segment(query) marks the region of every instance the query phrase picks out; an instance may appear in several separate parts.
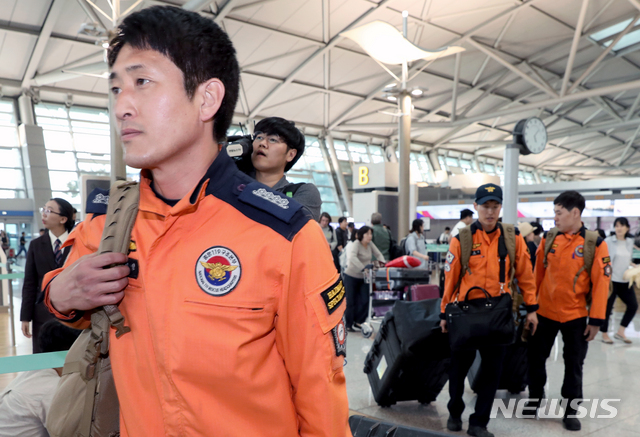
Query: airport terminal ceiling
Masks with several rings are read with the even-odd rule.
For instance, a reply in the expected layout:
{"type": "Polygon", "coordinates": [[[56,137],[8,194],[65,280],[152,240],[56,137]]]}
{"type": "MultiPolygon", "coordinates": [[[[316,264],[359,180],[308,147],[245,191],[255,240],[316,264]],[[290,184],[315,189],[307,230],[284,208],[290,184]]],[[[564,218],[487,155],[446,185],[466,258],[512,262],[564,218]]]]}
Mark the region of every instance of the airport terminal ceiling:
{"type": "MultiPolygon", "coordinates": [[[[536,115],[546,123],[550,139],[545,151],[538,155],[521,156],[520,163],[557,174],[558,179],[583,179],[637,175],[640,171],[640,0],[218,0],[163,1],[55,0],[0,0],[0,83],[3,96],[16,97],[25,89],[43,100],[106,108],[108,97],[103,44],[113,25],[112,5],[119,6],[120,15],[157,4],[180,6],[199,11],[219,23],[232,36],[242,70],[241,94],[236,110],[235,123],[276,115],[293,120],[314,135],[327,131],[338,137],[368,138],[392,146],[397,139],[397,104],[384,92],[392,77],[353,41],[342,36],[340,32],[378,19],[402,30],[402,10],[408,11],[408,40],[428,50],[455,45],[466,48],[463,53],[429,62],[418,61],[410,65],[410,88],[420,89],[424,94],[414,96],[412,118],[412,150],[424,153],[437,150],[473,158],[481,156],[501,159],[516,121],[536,115]]],[[[398,75],[398,66],[388,67],[398,75]]]]}

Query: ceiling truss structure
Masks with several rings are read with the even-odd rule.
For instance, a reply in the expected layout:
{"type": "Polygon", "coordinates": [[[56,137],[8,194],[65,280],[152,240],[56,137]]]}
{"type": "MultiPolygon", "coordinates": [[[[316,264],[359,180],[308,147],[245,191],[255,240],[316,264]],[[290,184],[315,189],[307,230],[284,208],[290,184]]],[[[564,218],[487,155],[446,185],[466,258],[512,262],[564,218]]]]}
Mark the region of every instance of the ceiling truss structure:
{"type": "MultiPolygon", "coordinates": [[[[409,9],[410,40],[426,48],[431,40],[439,41],[435,47],[460,44],[468,50],[455,58],[413,63],[409,73],[416,85],[428,90],[414,101],[412,136],[415,150],[424,153],[436,150],[458,152],[473,157],[484,156],[500,158],[516,120],[531,116],[541,116],[549,131],[549,146],[542,155],[523,157],[520,162],[541,171],[551,171],[571,179],[613,175],[632,175],[640,173],[640,36],[640,0],[567,0],[560,6],[549,0],[477,0],[471,9],[468,2],[436,0],[115,0],[49,0],[38,23],[0,16],[0,37],[32,39],[28,53],[21,53],[26,60],[15,74],[0,73],[0,83],[6,96],[38,87],[42,93],[72,94],[90,100],[106,102],[106,80],[97,78],[92,87],[76,88],[70,78],[85,80],[104,71],[103,51],[91,36],[77,35],[77,29],[64,28],[70,11],[77,14],[73,26],[78,22],[94,23],[108,31],[122,15],[156,4],[170,4],[196,11],[214,20],[229,32],[241,58],[242,78],[236,120],[244,122],[271,115],[281,115],[325,133],[386,138],[389,145],[397,139],[396,104],[386,99],[383,89],[391,82],[387,74],[357,47],[341,37],[340,32],[379,18],[399,27],[402,10],[409,9]],[[520,30],[529,20],[553,36],[528,38],[520,30]],[[54,63],[47,52],[65,44],[72,55],[54,63]],[[274,41],[272,47],[251,42],[252,33],[274,41]],[[260,17],[274,17],[275,12],[291,17],[276,24],[260,17]],[[603,38],[594,38],[595,34],[625,21],[603,38]],[[296,10],[316,10],[319,16],[297,15],[296,10]],[[632,37],[637,39],[621,48],[616,47],[632,37]],[[306,22],[297,26],[295,20],[306,22]]],[[[14,5],[17,10],[17,0],[0,0],[14,5]]]]}

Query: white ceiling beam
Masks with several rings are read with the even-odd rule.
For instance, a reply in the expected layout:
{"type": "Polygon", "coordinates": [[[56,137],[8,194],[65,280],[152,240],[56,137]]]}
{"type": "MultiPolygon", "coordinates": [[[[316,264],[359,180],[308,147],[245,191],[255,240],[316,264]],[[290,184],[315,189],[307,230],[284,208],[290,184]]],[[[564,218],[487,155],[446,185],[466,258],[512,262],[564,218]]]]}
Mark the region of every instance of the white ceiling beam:
{"type": "Polygon", "coordinates": [[[182,7],[182,9],[190,11],[198,12],[209,5],[215,1],[213,0],[188,0],[182,7]]]}
{"type": "MultiPolygon", "coordinates": [[[[628,82],[592,89],[564,96],[526,104],[519,106],[484,114],[457,120],[449,124],[454,126],[499,117],[511,115],[515,113],[524,112],[556,105],[560,103],[571,102],[609,94],[614,94],[624,90],[640,89],[640,80],[628,82]]],[[[425,127],[432,127],[433,124],[440,124],[438,123],[414,123],[412,127],[420,128],[425,127]]]]}
{"type": "Polygon", "coordinates": [[[561,87],[560,96],[564,96],[566,93],[567,87],[571,74],[579,42],[580,42],[583,27],[589,0],[583,0],[579,14],[578,21],[574,33],[572,44],[570,49],[569,56],[563,79],[561,87]]]}
{"type": "Polygon", "coordinates": [[[617,166],[620,167],[620,166],[624,160],[624,158],[627,153],[629,149],[633,144],[637,136],[640,131],[640,126],[638,126],[638,127],[634,132],[632,136],[630,137],[626,146],[622,153],[618,162],[617,166]]]}
{"type": "Polygon", "coordinates": [[[573,84],[566,93],[572,93],[600,63],[612,50],[619,41],[633,28],[640,17],[640,15],[636,15],[624,30],[617,35],[616,37],[609,45],[592,63],[583,73],[573,84]]]}
{"type": "Polygon", "coordinates": [[[381,0],[379,4],[373,7],[363,14],[337,34],[323,47],[319,49],[294,69],[287,77],[284,82],[278,85],[274,88],[254,107],[249,115],[249,118],[253,118],[259,113],[269,100],[273,98],[281,89],[293,81],[304,68],[320,56],[327,52],[337,45],[338,41],[342,38],[341,33],[356,26],[364,20],[370,17],[373,13],[381,10],[394,0],[381,0]]]}
{"type": "Polygon", "coordinates": [[[39,35],[38,40],[32,52],[22,80],[22,88],[27,90],[30,86],[30,82],[37,70],[54,27],[58,20],[67,0],[53,0],[39,35]]]}
{"type": "Polygon", "coordinates": [[[613,129],[619,129],[625,127],[634,127],[640,124],[640,118],[622,122],[604,123],[600,125],[589,127],[570,128],[549,132],[548,137],[549,140],[560,138],[565,136],[580,135],[613,129]]]}
{"type": "Polygon", "coordinates": [[[43,86],[62,81],[69,80],[84,74],[101,74],[107,72],[107,64],[103,61],[79,66],[66,66],[56,70],[40,75],[38,75],[31,80],[31,83],[36,86],[43,86]]]}
{"type": "Polygon", "coordinates": [[[554,90],[532,78],[526,74],[494,52],[494,49],[489,48],[471,38],[466,41],[474,47],[493,59],[504,67],[510,70],[524,80],[548,94],[556,98],[559,95],[554,90]]]}

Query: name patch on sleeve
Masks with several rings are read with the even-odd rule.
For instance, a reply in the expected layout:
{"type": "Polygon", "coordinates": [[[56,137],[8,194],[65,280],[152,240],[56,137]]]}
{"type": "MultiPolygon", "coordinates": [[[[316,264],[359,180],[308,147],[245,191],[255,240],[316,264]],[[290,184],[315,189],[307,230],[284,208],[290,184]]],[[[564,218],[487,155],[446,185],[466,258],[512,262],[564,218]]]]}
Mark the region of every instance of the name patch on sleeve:
{"type": "Polygon", "coordinates": [[[342,356],[346,357],[346,340],[347,334],[344,319],[341,319],[339,323],[331,331],[334,343],[335,351],[336,356],[342,356]]]}
{"type": "Polygon", "coordinates": [[[603,264],[611,263],[610,262],[610,258],[608,255],[607,257],[603,257],[602,262],[603,260],[603,264]]]}
{"type": "Polygon", "coordinates": [[[344,300],[346,293],[342,280],[338,279],[330,288],[321,293],[323,299],[327,308],[329,314],[332,314],[340,304],[344,300]]]}

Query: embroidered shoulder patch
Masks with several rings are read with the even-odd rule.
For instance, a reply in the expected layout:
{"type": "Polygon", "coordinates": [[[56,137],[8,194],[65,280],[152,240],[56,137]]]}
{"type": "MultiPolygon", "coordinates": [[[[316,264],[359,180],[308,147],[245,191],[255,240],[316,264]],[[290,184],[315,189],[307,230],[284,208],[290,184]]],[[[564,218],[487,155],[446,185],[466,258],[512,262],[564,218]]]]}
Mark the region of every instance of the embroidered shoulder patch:
{"type": "Polygon", "coordinates": [[[331,314],[338,308],[340,304],[344,299],[346,295],[346,291],[343,284],[341,279],[338,279],[330,288],[322,292],[321,295],[327,308],[328,313],[331,314]]]}
{"type": "Polygon", "coordinates": [[[339,323],[331,331],[331,333],[333,338],[336,356],[342,356],[346,357],[346,343],[347,333],[345,325],[344,319],[341,319],[339,323]]]}
{"type": "Polygon", "coordinates": [[[86,209],[86,213],[97,214],[106,214],[108,205],[109,197],[109,191],[98,188],[95,188],[89,195],[87,198],[86,209]]]}
{"type": "Polygon", "coordinates": [[[605,264],[610,263],[610,258],[608,255],[607,257],[603,257],[602,260],[604,265],[605,264]]]}
{"type": "Polygon", "coordinates": [[[447,255],[446,256],[446,262],[451,263],[455,258],[455,257],[451,251],[448,251],[447,255]]]}
{"type": "Polygon", "coordinates": [[[611,264],[608,264],[604,266],[604,274],[606,277],[610,277],[612,273],[612,268],[611,264]]]}
{"type": "Polygon", "coordinates": [[[289,223],[297,211],[302,208],[302,205],[281,193],[274,191],[257,182],[253,182],[245,186],[239,195],[238,199],[244,203],[251,205],[266,212],[283,221],[289,223]]]}

